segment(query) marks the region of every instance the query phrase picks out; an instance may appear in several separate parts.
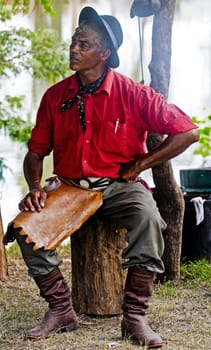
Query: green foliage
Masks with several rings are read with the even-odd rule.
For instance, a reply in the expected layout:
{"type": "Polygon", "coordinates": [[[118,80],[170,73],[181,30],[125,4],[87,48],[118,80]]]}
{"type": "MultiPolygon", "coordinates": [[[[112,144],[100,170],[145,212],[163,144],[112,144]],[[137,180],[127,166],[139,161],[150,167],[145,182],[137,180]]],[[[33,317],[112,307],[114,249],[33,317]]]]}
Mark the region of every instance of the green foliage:
{"type": "Polygon", "coordinates": [[[51,1],[52,0],[39,0],[39,2],[45,10],[49,15],[54,16],[56,15],[56,13],[52,6],[51,1]]]}
{"type": "Polygon", "coordinates": [[[40,79],[44,77],[47,81],[54,82],[63,78],[67,75],[68,65],[68,43],[63,42],[58,45],[55,43],[59,41],[55,31],[46,30],[33,33],[32,38],[32,53],[30,58],[29,63],[33,72],[34,77],[40,79]]]}
{"type": "Polygon", "coordinates": [[[192,119],[195,123],[199,125],[199,132],[200,138],[198,142],[198,147],[194,152],[194,154],[200,155],[204,158],[205,158],[211,155],[211,115],[208,115],[208,116],[202,119],[200,119],[196,117],[192,117],[192,119]]]}
{"type": "Polygon", "coordinates": [[[5,96],[5,98],[4,102],[0,100],[0,129],[2,129],[10,136],[12,140],[17,141],[24,143],[26,143],[29,138],[33,125],[28,119],[27,122],[22,118],[19,114],[23,105],[24,100],[24,96],[15,97],[9,96],[5,96]]]}
{"type": "Polygon", "coordinates": [[[29,11],[30,1],[31,0],[14,0],[10,2],[6,0],[1,0],[1,20],[3,20],[10,19],[12,15],[13,15],[19,12],[26,13],[29,11]]]}
{"type": "Polygon", "coordinates": [[[23,69],[27,70],[28,66],[28,52],[30,48],[30,44],[29,40],[26,41],[27,37],[29,37],[29,31],[25,29],[10,28],[10,29],[0,31],[0,39],[1,43],[0,50],[0,77],[3,78],[19,74],[23,69]]]}
{"type": "MultiPolygon", "coordinates": [[[[49,28],[41,30],[33,31],[29,29],[10,26],[5,26],[5,29],[0,30],[0,78],[8,78],[20,74],[23,70],[31,73],[34,78],[43,79],[49,82],[54,82],[65,77],[68,69],[68,44],[59,40],[58,31],[49,28]]],[[[47,15],[53,16],[57,15],[52,6],[51,0],[14,0],[9,2],[5,0],[0,0],[0,17],[1,23],[12,18],[12,16],[20,12],[26,15],[37,6],[42,6],[47,15]]]]}
{"type": "Polygon", "coordinates": [[[61,79],[66,75],[68,67],[68,44],[64,42],[60,44],[56,44],[59,40],[56,31],[48,29],[35,32],[28,29],[20,28],[8,28],[10,29],[0,31],[0,39],[1,43],[0,50],[0,77],[8,78],[12,76],[17,75],[24,71],[30,72],[34,78],[44,79],[50,82],[54,82],[59,79],[61,79]]]}
{"type": "Polygon", "coordinates": [[[37,0],[33,1],[27,0],[15,0],[8,2],[10,1],[4,0],[0,0],[0,19],[1,21],[5,21],[9,19],[14,15],[20,12],[24,14],[28,13],[30,9],[30,6],[34,8],[36,6],[40,4],[47,14],[51,16],[55,16],[57,14],[56,13],[52,5],[52,4],[51,0],[37,0]]]}

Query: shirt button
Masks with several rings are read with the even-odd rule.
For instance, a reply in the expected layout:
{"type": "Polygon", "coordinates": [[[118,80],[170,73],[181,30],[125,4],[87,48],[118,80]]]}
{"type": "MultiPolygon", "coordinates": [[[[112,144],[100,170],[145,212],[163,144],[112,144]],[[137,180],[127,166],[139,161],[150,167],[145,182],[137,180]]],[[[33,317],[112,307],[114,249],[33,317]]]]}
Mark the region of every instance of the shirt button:
{"type": "Polygon", "coordinates": [[[83,163],[86,164],[89,162],[86,160],[84,160],[83,163]]]}
{"type": "Polygon", "coordinates": [[[87,139],[85,142],[88,144],[90,143],[90,140],[87,139]]]}

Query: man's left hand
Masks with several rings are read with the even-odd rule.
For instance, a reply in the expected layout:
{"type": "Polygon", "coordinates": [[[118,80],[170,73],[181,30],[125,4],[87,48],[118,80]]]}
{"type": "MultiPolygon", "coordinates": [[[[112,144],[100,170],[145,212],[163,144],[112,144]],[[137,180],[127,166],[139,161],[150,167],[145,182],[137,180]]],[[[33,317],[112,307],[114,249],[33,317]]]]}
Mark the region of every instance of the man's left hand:
{"type": "Polygon", "coordinates": [[[126,163],[121,165],[119,173],[120,178],[121,178],[128,182],[134,182],[137,178],[139,175],[139,170],[137,168],[137,163],[136,161],[132,161],[128,163],[126,163]]]}

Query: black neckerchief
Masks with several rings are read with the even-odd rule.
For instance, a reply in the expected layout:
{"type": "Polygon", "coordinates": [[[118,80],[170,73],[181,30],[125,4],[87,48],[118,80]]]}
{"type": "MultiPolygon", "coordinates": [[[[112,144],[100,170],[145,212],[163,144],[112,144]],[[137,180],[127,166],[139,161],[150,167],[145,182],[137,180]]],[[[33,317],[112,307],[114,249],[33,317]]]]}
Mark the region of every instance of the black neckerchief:
{"type": "Polygon", "coordinates": [[[68,111],[66,110],[70,109],[73,104],[73,103],[77,101],[77,104],[79,115],[82,130],[85,132],[86,128],[85,111],[82,96],[84,93],[91,94],[95,92],[102,83],[107,73],[107,68],[106,68],[100,77],[96,80],[85,86],[84,87],[80,79],[78,72],[76,72],[76,75],[79,87],[79,90],[75,96],[71,99],[69,99],[62,103],[60,107],[60,111],[63,112],[68,111]]]}

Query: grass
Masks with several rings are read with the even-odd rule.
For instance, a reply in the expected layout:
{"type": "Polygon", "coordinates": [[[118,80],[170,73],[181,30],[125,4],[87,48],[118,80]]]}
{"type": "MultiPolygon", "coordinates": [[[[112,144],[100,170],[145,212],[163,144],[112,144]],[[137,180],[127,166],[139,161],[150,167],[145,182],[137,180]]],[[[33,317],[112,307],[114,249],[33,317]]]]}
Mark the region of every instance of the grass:
{"type": "MultiPolygon", "coordinates": [[[[45,302],[40,298],[38,290],[33,280],[27,274],[26,268],[16,244],[7,249],[9,272],[9,277],[7,281],[0,284],[1,291],[0,302],[0,349],[11,350],[105,350],[110,348],[120,350],[130,350],[145,349],[140,346],[132,344],[129,340],[125,341],[121,339],[120,326],[122,316],[94,318],[79,314],[79,329],[75,332],[55,335],[50,338],[32,342],[24,339],[25,331],[34,326],[42,319],[46,306],[45,302]]],[[[210,336],[211,322],[210,318],[211,274],[211,266],[205,259],[194,262],[181,264],[181,282],[176,284],[168,283],[155,285],[154,293],[150,303],[149,314],[148,318],[152,328],[160,333],[164,343],[162,350],[210,350],[210,336]]],[[[67,280],[69,279],[71,265],[69,245],[64,245],[58,250],[64,262],[61,268],[67,280]]]]}
{"type": "Polygon", "coordinates": [[[203,285],[207,285],[211,286],[211,267],[210,263],[206,260],[202,259],[194,262],[189,262],[181,264],[181,276],[184,281],[191,287],[193,287],[199,284],[202,286],[203,285]]]}

